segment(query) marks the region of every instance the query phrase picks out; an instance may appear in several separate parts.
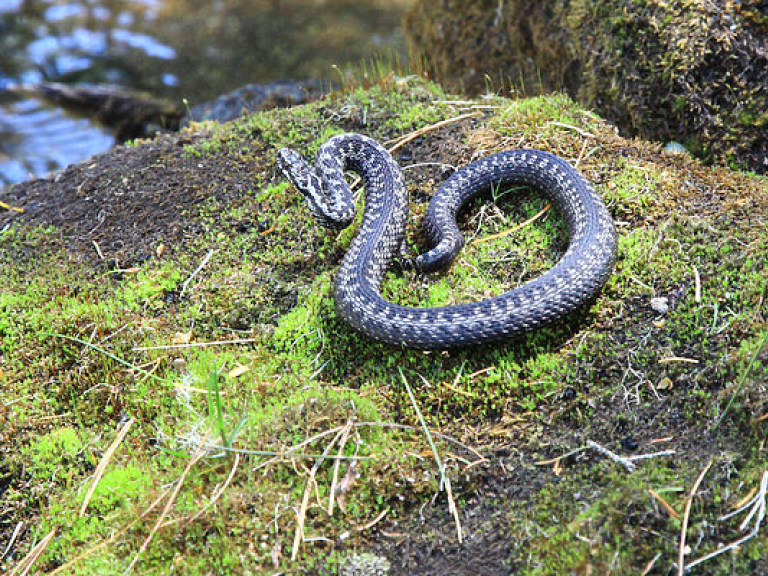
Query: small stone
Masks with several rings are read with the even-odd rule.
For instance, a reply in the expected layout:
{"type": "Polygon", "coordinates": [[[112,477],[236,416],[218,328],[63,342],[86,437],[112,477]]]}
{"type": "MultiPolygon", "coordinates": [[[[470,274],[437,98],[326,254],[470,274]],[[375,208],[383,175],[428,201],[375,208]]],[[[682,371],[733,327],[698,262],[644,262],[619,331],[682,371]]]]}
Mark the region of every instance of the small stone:
{"type": "Polygon", "coordinates": [[[390,565],[387,559],[370,553],[364,553],[360,554],[353,554],[345,558],[340,573],[341,576],[385,576],[389,571],[390,565]]]}
{"type": "Polygon", "coordinates": [[[667,297],[655,297],[650,299],[650,305],[653,310],[659,314],[665,314],[669,309],[669,301],[667,297]]]}
{"type": "Polygon", "coordinates": [[[690,154],[689,150],[682,144],[678,142],[674,141],[669,141],[664,147],[664,151],[675,153],[690,154]]]}

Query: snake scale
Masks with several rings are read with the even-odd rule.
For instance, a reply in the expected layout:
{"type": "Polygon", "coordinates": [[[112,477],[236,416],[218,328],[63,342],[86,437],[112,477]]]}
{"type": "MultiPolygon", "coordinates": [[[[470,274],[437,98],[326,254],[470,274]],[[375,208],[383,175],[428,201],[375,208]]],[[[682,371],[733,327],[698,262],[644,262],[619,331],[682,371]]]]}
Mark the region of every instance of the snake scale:
{"type": "Polygon", "coordinates": [[[296,152],[285,148],[278,151],[278,167],[304,196],[315,219],[325,227],[344,228],[352,222],[357,208],[344,175],[348,169],[361,175],[365,186],[365,209],[360,229],[343,259],[335,280],[334,296],[338,313],[355,329],[380,342],[419,349],[445,349],[494,342],[526,333],[568,315],[596,294],[611,273],[616,255],[617,238],[612,219],[603,201],[581,174],[563,159],[544,151],[525,149],[497,153],[469,164],[449,177],[431,199],[425,219],[425,229],[432,249],[406,263],[425,273],[447,267],[462,248],[464,241],[455,219],[460,208],[476,196],[498,185],[523,184],[543,193],[563,215],[570,233],[569,247],[557,264],[540,276],[495,297],[466,304],[427,308],[404,307],[384,300],[379,290],[384,274],[403,246],[408,209],[408,194],[400,168],[387,150],[370,138],[356,134],[343,134],[330,138],[318,149],[313,167],[296,152]]]}

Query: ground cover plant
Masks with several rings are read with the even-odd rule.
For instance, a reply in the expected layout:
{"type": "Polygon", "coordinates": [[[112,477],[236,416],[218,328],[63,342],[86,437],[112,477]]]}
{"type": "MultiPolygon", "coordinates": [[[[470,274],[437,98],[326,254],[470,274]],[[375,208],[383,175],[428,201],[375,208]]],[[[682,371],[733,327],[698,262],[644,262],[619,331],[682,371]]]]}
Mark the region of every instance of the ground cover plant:
{"type": "MultiPolygon", "coordinates": [[[[766,342],[768,179],[707,166],[646,141],[621,139],[611,125],[561,95],[514,101],[492,97],[462,101],[416,79],[378,73],[369,85],[351,86],[311,105],[250,115],[231,123],[195,125],[180,134],[131,144],[47,178],[15,186],[2,194],[0,250],[0,567],[12,574],[377,574],[675,574],[683,562],[702,575],[767,572],[765,528],[768,346],[766,342]],[[554,152],[574,163],[605,197],[620,234],[619,260],[602,294],[572,318],[506,344],[478,349],[426,353],[377,345],[351,331],[335,314],[331,288],[334,271],[355,231],[328,232],[313,224],[302,199],[274,169],[275,150],[286,145],[311,154],[328,136],[345,131],[366,133],[390,147],[404,168],[411,194],[410,251],[425,249],[419,225],[431,193],[456,167],[499,150],[530,146],[554,152]]],[[[568,244],[564,223],[532,190],[495,190],[462,217],[469,244],[447,274],[428,276],[392,271],[384,285],[385,296],[404,305],[430,306],[484,298],[525,281],[553,264],[568,244]]]]}

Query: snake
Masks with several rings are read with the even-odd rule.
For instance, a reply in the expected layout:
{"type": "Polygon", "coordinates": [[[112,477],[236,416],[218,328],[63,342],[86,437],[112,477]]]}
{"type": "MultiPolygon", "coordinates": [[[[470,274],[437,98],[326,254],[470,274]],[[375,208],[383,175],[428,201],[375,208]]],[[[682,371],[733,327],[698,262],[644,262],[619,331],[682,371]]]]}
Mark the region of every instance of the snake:
{"type": "Polygon", "coordinates": [[[408,192],[401,169],[390,153],[372,138],[351,132],[330,137],[317,150],[313,166],[296,151],[285,147],[277,151],[277,168],[305,198],[312,216],[322,227],[341,230],[355,221],[356,201],[344,175],[349,171],[360,175],[364,188],[364,210],[359,229],[342,260],[334,282],[335,310],[353,329],[378,342],[401,347],[429,350],[451,349],[488,344],[515,338],[564,318],[596,296],[612,272],[617,252],[617,236],[613,220],[602,198],[580,172],[559,156],[542,150],[520,149],[503,151],[481,158],[452,173],[432,196],[423,221],[430,250],[410,259],[403,255],[409,204],[408,192]],[[568,247],[557,263],[539,276],[494,297],[467,303],[433,307],[407,307],[390,302],[382,296],[381,286],[385,273],[395,261],[424,274],[447,268],[461,251],[465,241],[457,223],[458,212],[471,200],[495,188],[523,185],[543,194],[565,219],[569,234],[568,247]]]}

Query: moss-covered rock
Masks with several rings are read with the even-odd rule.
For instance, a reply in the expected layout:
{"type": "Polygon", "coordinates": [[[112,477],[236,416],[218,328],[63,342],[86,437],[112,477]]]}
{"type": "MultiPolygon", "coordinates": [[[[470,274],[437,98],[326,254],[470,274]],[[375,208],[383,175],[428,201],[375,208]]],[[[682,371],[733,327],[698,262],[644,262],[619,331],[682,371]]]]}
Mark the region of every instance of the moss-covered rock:
{"type": "MultiPolygon", "coordinates": [[[[201,575],[382,573],[402,574],[552,574],[672,572],[678,557],[681,518],[692,483],[711,461],[690,514],[688,563],[747,533],[738,527],[747,514],[723,519],[761,485],[768,432],[767,178],[705,166],[685,155],[666,153],[653,143],[620,138],[613,127],[562,94],[514,101],[499,98],[465,103],[431,85],[386,75],[369,90],[352,88],[307,106],[249,115],[227,124],[195,125],[179,134],[123,147],[45,179],[16,185],[3,193],[2,201],[23,211],[0,211],[0,543],[0,571],[11,573],[38,544],[43,548],[33,567],[39,573],[120,576],[136,558],[135,573],[201,575]],[[315,225],[300,194],[285,182],[274,166],[277,147],[289,146],[311,154],[330,134],[355,130],[394,146],[411,192],[408,238],[413,251],[425,249],[420,223],[433,190],[461,164],[500,150],[526,146],[551,151],[576,164],[607,202],[621,238],[615,271],[596,299],[566,321],[501,345],[431,354],[377,345],[351,330],[334,312],[332,276],[356,229],[329,232],[315,225]],[[627,465],[606,456],[605,448],[624,458],[653,454],[627,465]],[[81,512],[98,467],[103,471],[87,508],[81,512]],[[650,299],[665,298],[666,313],[655,311],[650,299]]],[[[449,273],[426,276],[392,270],[383,288],[387,298],[410,306],[482,299],[538,275],[563,253],[568,242],[562,220],[535,191],[511,188],[477,201],[460,221],[468,242],[449,273]]],[[[768,546],[762,535],[703,565],[710,574],[768,574],[768,546]]]]}
{"type": "Polygon", "coordinates": [[[530,94],[562,89],[628,133],[657,141],[680,141],[703,159],[768,173],[768,6],[756,0],[741,2],[702,2],[690,0],[551,0],[545,1],[446,0],[438,3],[420,0],[405,19],[414,50],[424,54],[436,77],[450,86],[476,92],[508,82],[530,94]]]}

